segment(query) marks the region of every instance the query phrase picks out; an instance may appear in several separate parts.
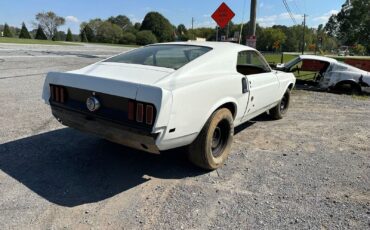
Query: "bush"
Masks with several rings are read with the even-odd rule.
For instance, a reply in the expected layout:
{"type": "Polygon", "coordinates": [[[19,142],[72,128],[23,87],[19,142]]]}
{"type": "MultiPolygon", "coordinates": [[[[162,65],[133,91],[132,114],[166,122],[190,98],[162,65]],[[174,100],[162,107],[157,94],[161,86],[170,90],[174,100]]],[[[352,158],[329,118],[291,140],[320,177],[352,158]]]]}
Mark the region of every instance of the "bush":
{"type": "Polygon", "coordinates": [[[139,45],[146,45],[154,43],[157,43],[157,39],[155,35],[150,31],[146,30],[145,30],[138,32],[136,36],[136,43],[139,45]]]}
{"type": "Polygon", "coordinates": [[[121,44],[136,44],[136,36],[132,33],[127,32],[123,34],[119,42],[121,44]]]}

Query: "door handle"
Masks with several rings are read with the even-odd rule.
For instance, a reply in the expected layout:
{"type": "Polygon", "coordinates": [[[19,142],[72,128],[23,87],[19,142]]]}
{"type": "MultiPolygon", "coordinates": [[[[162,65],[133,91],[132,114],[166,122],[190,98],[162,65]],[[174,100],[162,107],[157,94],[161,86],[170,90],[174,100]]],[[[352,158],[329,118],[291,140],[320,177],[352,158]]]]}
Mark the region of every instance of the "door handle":
{"type": "Polygon", "coordinates": [[[246,78],[242,78],[242,93],[244,94],[248,92],[249,92],[249,87],[248,86],[247,79],[246,78]]]}

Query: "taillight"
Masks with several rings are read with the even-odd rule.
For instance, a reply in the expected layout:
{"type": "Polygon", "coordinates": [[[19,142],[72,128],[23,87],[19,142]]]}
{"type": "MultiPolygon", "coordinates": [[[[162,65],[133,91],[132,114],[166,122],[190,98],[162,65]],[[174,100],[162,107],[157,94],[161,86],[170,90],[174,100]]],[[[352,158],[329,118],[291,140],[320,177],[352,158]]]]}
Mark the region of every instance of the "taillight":
{"type": "Polygon", "coordinates": [[[146,105],[146,124],[151,125],[153,124],[153,116],[154,110],[152,105],[146,105]]]}
{"type": "Polygon", "coordinates": [[[64,87],[52,85],[51,87],[50,85],[50,89],[51,97],[52,101],[60,103],[64,103],[66,98],[66,94],[65,89],[64,87]]]}
{"type": "Polygon", "coordinates": [[[129,101],[128,106],[128,120],[129,120],[133,121],[135,118],[135,105],[134,101],[129,101]]]}
{"type": "Polygon", "coordinates": [[[138,123],[143,123],[149,125],[153,125],[153,124],[155,117],[155,110],[153,105],[147,104],[140,102],[138,102],[131,100],[128,103],[128,120],[132,121],[136,121],[138,123]]]}
{"type": "Polygon", "coordinates": [[[143,121],[144,113],[144,107],[142,103],[138,103],[137,106],[136,117],[136,121],[140,123],[144,122],[143,121]]]}

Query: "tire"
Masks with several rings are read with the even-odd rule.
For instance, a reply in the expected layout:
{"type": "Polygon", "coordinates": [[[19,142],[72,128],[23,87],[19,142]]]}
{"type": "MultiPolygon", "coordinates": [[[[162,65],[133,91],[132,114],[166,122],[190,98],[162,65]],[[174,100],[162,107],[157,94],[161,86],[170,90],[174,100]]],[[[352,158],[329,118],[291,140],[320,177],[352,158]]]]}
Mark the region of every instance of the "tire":
{"type": "Polygon", "coordinates": [[[231,150],[231,146],[233,141],[234,128],[233,121],[233,117],[230,111],[225,108],[221,108],[213,113],[195,140],[188,148],[188,153],[189,159],[192,163],[201,168],[209,170],[213,170],[218,168],[223,165],[225,161],[226,161],[231,150]]]}
{"type": "Polygon", "coordinates": [[[288,88],[287,90],[280,101],[279,102],[275,107],[269,110],[269,114],[272,118],[276,120],[281,119],[282,119],[287,112],[288,109],[290,104],[290,91],[288,88]]]}

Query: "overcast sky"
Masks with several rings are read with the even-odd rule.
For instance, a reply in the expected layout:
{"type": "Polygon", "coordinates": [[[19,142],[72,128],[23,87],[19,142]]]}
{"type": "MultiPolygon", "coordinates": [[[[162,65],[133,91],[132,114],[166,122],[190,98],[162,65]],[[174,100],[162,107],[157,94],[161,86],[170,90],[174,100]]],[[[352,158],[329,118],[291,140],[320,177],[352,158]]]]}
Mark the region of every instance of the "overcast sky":
{"type": "MultiPolygon", "coordinates": [[[[245,22],[249,20],[250,0],[174,0],[0,0],[0,23],[2,24],[6,22],[11,25],[20,27],[23,20],[32,30],[32,22],[36,13],[43,11],[53,11],[59,15],[65,17],[67,21],[65,26],[60,30],[66,30],[69,26],[75,34],[79,32],[79,23],[97,17],[105,19],[113,15],[123,14],[127,16],[134,22],[141,22],[146,13],[150,11],[158,11],[170,20],[173,24],[177,25],[181,23],[189,27],[191,26],[191,16],[195,19],[195,27],[207,26],[208,27],[215,26],[215,23],[210,16],[223,1],[229,5],[236,15],[233,20],[236,23],[245,22]]],[[[316,27],[320,24],[326,22],[330,15],[339,11],[345,0],[287,0],[289,6],[298,24],[302,22],[304,13],[308,15],[307,24],[311,27],[316,27]]],[[[282,0],[257,0],[258,4],[257,20],[261,26],[271,26],[275,24],[292,25],[293,21],[289,16],[285,8],[282,0]]]]}

